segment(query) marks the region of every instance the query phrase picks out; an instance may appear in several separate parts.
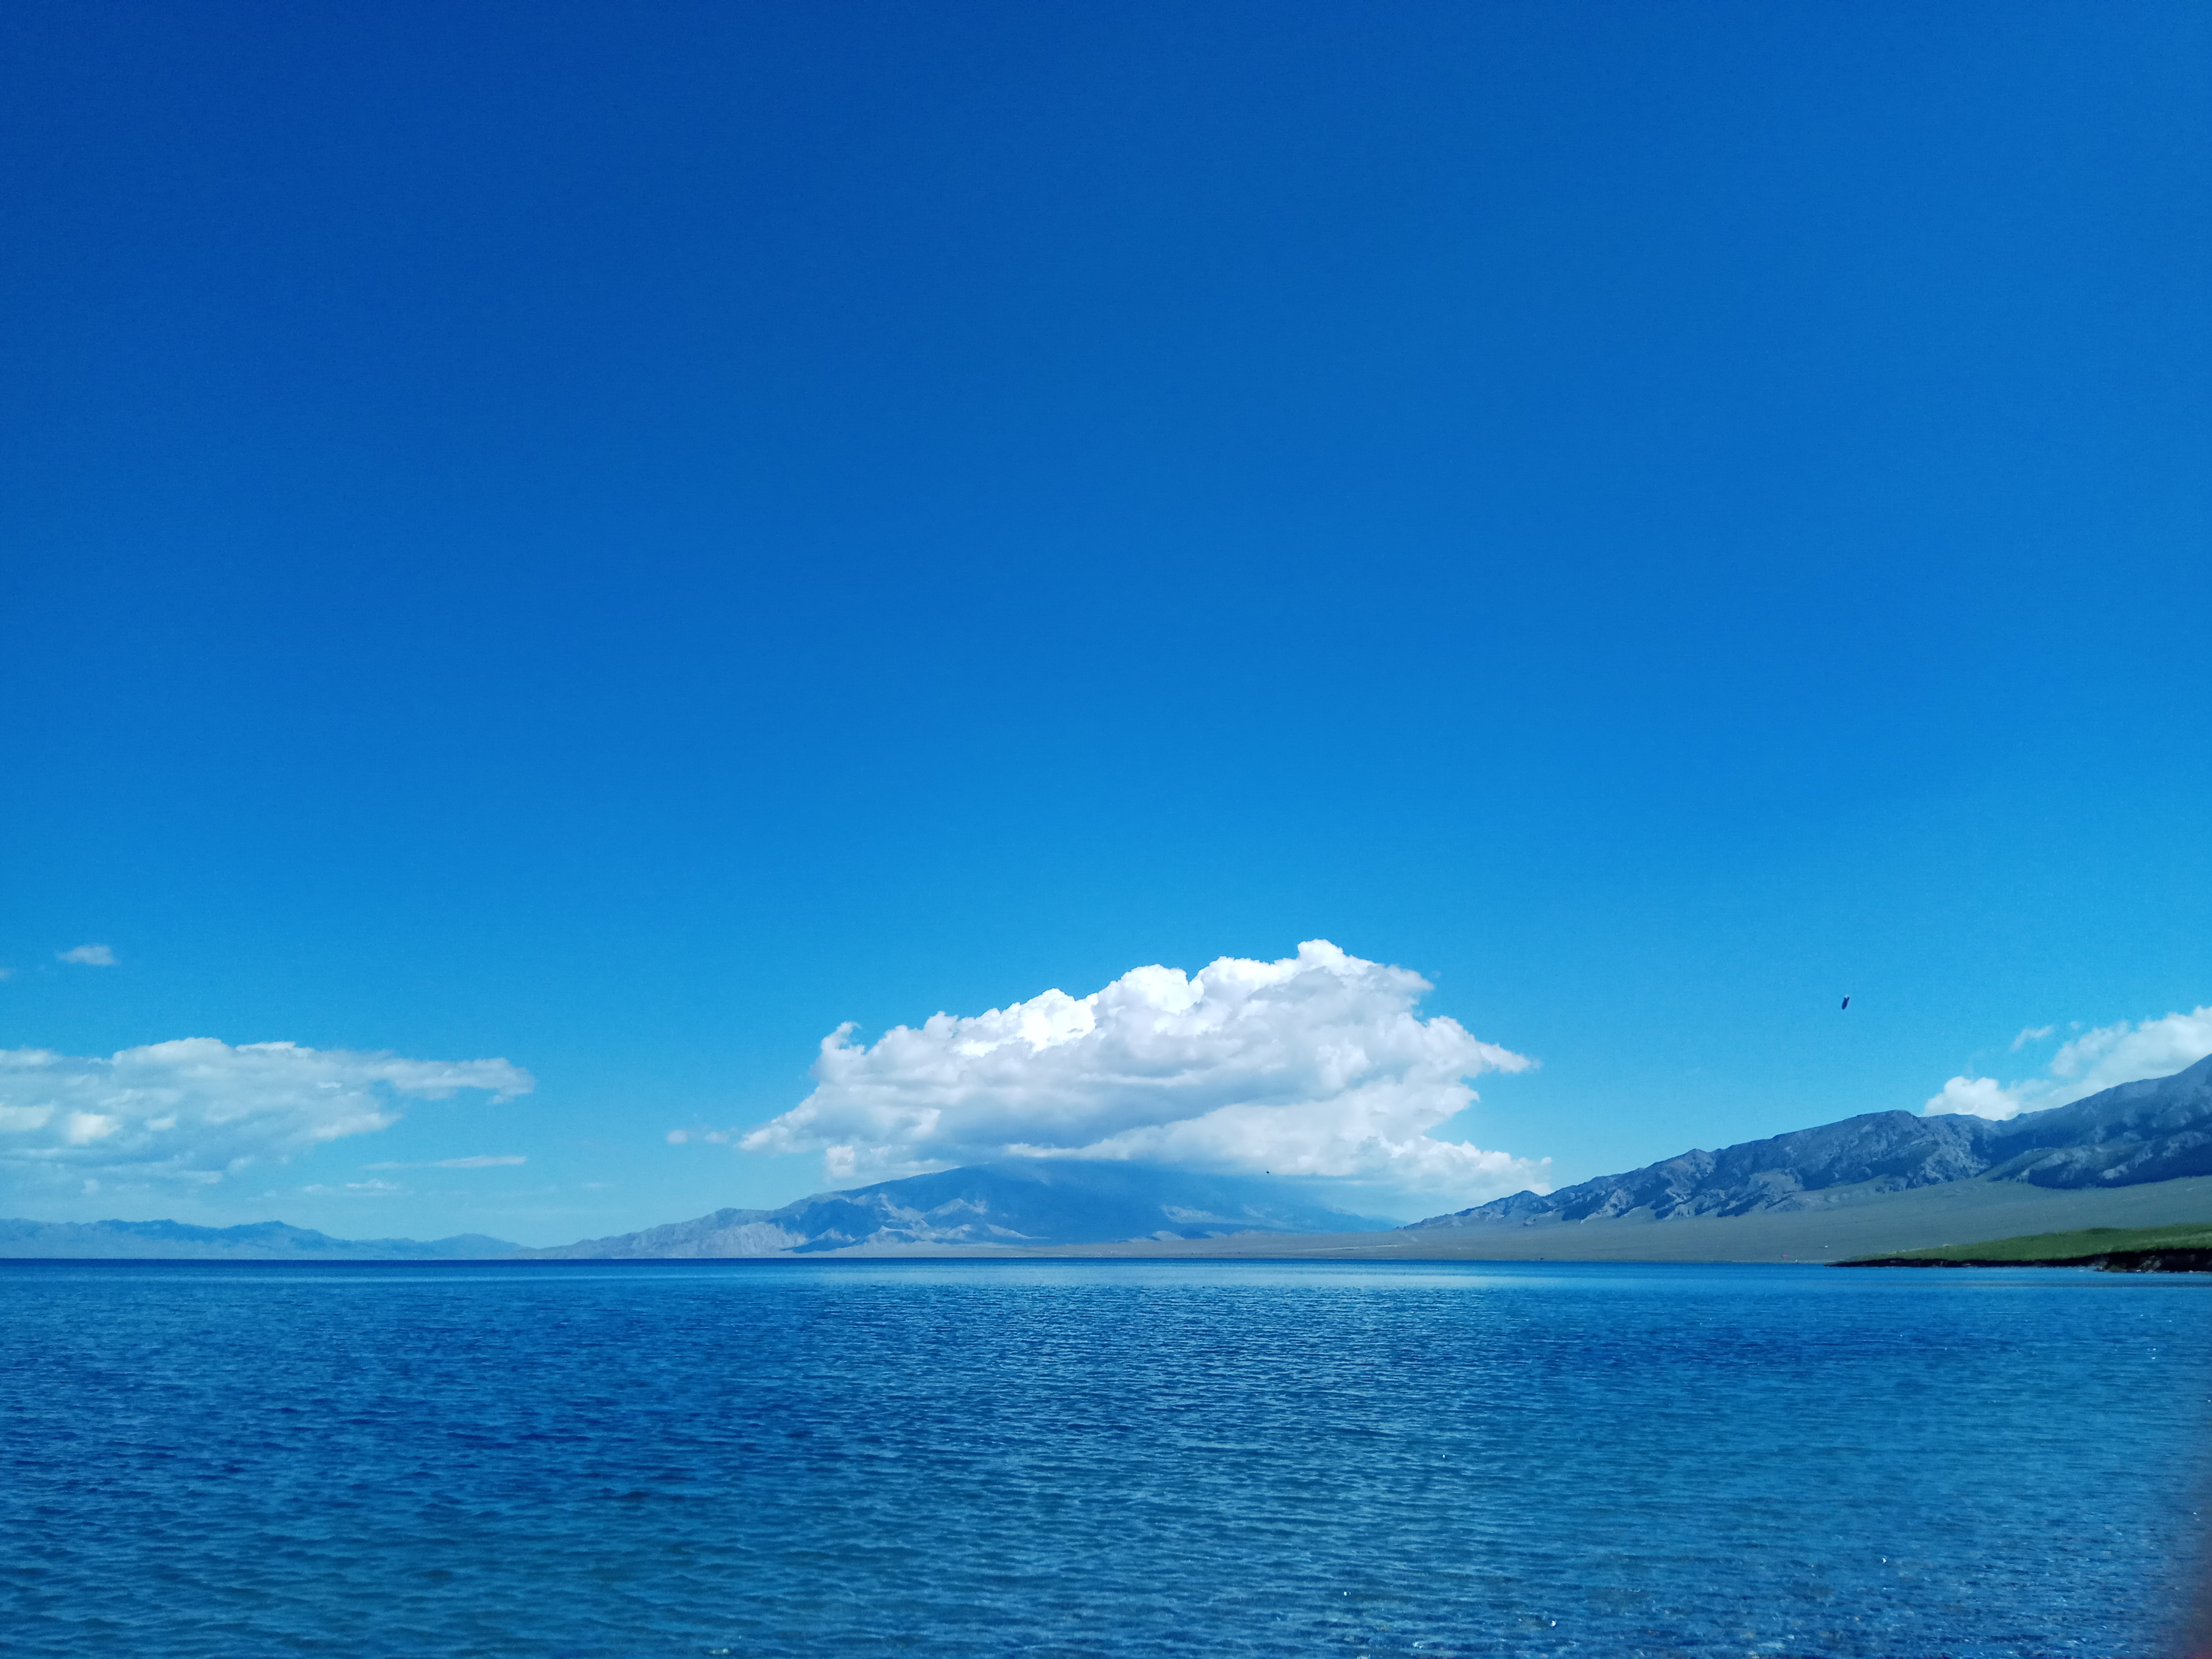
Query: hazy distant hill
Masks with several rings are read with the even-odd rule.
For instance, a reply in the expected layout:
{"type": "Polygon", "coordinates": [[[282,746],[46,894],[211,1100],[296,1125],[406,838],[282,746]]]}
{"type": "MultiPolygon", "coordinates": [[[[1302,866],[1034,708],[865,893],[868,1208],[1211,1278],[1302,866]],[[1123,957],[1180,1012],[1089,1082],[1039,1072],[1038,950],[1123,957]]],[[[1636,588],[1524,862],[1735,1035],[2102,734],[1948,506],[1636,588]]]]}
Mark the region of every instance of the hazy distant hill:
{"type": "Polygon", "coordinates": [[[0,1259],[195,1259],[362,1261],[487,1259],[513,1255],[516,1245],[482,1235],[461,1235],[427,1243],[410,1239],[347,1240],[273,1221],[214,1229],[168,1220],[49,1223],[0,1218],[0,1259]]]}
{"type": "Polygon", "coordinates": [[[1197,1239],[1254,1232],[1301,1234],[1381,1231],[1393,1224],[1323,1208],[1291,1182],[1266,1178],[1208,1176],[1127,1164],[1069,1160],[1018,1160],[909,1177],[846,1191],[819,1194],[773,1211],[727,1209],[690,1221],[521,1255],[543,1258],[643,1258],[796,1255],[849,1249],[924,1245],[1066,1245],[1142,1238],[1197,1239]]]}
{"type": "Polygon", "coordinates": [[[1417,1230],[1623,1218],[1730,1217],[1814,1208],[1835,1202],[1972,1179],[2016,1182],[2059,1190],[2103,1189],[2212,1174],[2212,1056],[2171,1076],[2119,1085],[2067,1106],[1997,1122],[1965,1115],[1919,1116],[1902,1111],[1875,1113],[1713,1152],[1698,1149],[1626,1174],[1600,1177],[1544,1196],[1527,1192],[1413,1224],[1417,1230]]]}

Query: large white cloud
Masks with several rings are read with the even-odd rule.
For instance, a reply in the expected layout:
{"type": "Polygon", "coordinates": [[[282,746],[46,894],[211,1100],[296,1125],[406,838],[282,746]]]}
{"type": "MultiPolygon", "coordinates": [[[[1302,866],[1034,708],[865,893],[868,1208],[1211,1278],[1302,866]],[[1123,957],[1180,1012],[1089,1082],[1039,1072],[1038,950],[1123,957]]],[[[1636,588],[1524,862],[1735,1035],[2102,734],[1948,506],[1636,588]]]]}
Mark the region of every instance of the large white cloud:
{"type": "MultiPolygon", "coordinates": [[[[2058,1048],[2043,1076],[2008,1083],[1976,1076],[1954,1076],[1923,1107],[1924,1115],[1959,1113],[2004,1121],[2021,1113],[2061,1106],[2123,1083],[2170,1075],[2212,1053],[2212,1006],[2136,1023],[2124,1021],[2086,1031],[2058,1048]]],[[[2014,1051],[2052,1035],[2055,1026],[2023,1030],[2012,1044],[2014,1051]]]]}
{"type": "Polygon", "coordinates": [[[1453,1019],[1416,1013],[1429,984],[1413,972],[1351,957],[1327,941],[1311,941],[1282,962],[1220,958],[1193,977],[1164,966],[1141,967],[1079,1000],[1056,990],[971,1018],[937,1013],[919,1028],[896,1027],[870,1046],[853,1043],[849,1024],[823,1039],[807,1100],[741,1139],[744,1149],[763,1152],[822,1152],[830,1180],[846,1185],[1012,1156],[1082,1157],[1365,1180],[1421,1192],[1482,1197],[1546,1184],[1544,1165],[1428,1133],[1476,1099],[1468,1077],[1528,1068],[1528,1058],[1475,1038],[1453,1019]]]}
{"type": "Polygon", "coordinates": [[[535,1080],[505,1060],[426,1060],[275,1042],[231,1046],[212,1038],[188,1038],[125,1049],[106,1059],[70,1056],[38,1049],[0,1050],[0,1167],[89,1177],[105,1175],[211,1182],[257,1160],[284,1158],[325,1142],[384,1128],[398,1120],[400,1098],[446,1099],[463,1091],[483,1091],[501,1100],[532,1091],[535,1080]]]}

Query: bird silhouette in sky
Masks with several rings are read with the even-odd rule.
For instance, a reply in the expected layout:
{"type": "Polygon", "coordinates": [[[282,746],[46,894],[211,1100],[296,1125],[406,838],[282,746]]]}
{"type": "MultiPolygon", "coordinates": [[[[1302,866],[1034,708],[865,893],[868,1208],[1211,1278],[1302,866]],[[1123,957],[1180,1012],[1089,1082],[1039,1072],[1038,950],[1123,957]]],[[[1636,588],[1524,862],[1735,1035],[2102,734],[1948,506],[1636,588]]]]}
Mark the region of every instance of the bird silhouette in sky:
{"type": "Polygon", "coordinates": [[[1839,1011],[1848,1009],[1851,1000],[1850,995],[1847,994],[1842,1000],[1839,1011]]]}

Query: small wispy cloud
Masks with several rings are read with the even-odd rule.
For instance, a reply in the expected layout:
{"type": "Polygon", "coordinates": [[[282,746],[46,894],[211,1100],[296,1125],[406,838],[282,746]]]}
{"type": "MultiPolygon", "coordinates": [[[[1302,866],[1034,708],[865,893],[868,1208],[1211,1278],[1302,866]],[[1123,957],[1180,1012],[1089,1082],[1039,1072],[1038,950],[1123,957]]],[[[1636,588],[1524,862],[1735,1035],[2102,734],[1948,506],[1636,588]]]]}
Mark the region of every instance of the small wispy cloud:
{"type": "Polygon", "coordinates": [[[56,952],[57,959],[64,963],[95,967],[112,967],[117,965],[117,958],[112,947],[106,944],[89,943],[56,952]]]}
{"type": "Polygon", "coordinates": [[[301,1193],[319,1196],[385,1197],[398,1194],[405,1190],[397,1184],[377,1180],[335,1185],[316,1184],[305,1186],[299,1189],[301,1193]]]}
{"type": "MultiPolygon", "coordinates": [[[[2063,1105],[2124,1083],[2166,1076],[2212,1054],[2212,1005],[2139,1022],[2121,1021],[2085,1031],[2058,1048],[2043,1076],[2006,1083],[1990,1078],[1966,1075],[1954,1077],[1923,1106],[1923,1115],[1966,1114],[1997,1121],[2063,1105]]],[[[2056,1025],[2023,1030],[2012,1045],[2013,1050],[2054,1034],[2056,1025]]]]}
{"type": "Polygon", "coordinates": [[[482,1155],[425,1162],[377,1162],[361,1166],[366,1170],[386,1171],[432,1169],[460,1170],[521,1165],[528,1162],[526,1155],[482,1155]]]}

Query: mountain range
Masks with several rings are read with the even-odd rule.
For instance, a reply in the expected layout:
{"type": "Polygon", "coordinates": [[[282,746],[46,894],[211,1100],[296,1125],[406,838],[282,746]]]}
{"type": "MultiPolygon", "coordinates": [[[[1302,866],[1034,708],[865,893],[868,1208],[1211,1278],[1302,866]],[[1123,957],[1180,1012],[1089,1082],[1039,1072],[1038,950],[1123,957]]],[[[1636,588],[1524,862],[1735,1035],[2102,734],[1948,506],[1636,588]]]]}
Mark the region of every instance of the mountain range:
{"type": "Polygon", "coordinates": [[[520,1247],[484,1235],[466,1234],[427,1242],[400,1238],[346,1240],[273,1221],[216,1228],[166,1220],[58,1223],[0,1218],[0,1259],[145,1260],[175,1259],[335,1261],[477,1260],[510,1255],[520,1247]]]}
{"type": "Polygon", "coordinates": [[[2124,1084],[2069,1105],[2000,1121],[1887,1110],[1711,1152],[1702,1149],[1542,1194],[1527,1191],[1400,1228],[1318,1205],[1301,1184],[1270,1177],[1212,1176],[1128,1164],[1014,1159],[816,1194],[773,1210],[731,1209],[641,1231],[534,1250],[476,1234],[435,1240],[345,1240],[275,1222],[213,1229],[169,1221],[60,1223],[0,1220],[0,1258],[349,1261],[668,1259],[1009,1250],[1161,1255],[1286,1254],[1351,1256],[1575,1257],[1598,1260],[1785,1260],[1917,1249],[1983,1237],[2080,1226],[2212,1220],[2212,1056],[2167,1078],[2124,1084]]]}
{"type": "Polygon", "coordinates": [[[1417,1231],[1553,1221],[1733,1217],[1808,1209],[1967,1180],[2013,1182],[2057,1190],[2108,1189],[2212,1174],[2212,1055],[2172,1076],[2120,1085],[2069,1105],[1997,1121],[1960,1115],[1919,1116],[1902,1111],[1878,1112],[1711,1152],[1698,1148],[1625,1174],[1602,1176],[1546,1194],[1522,1193],[1413,1224],[1417,1231]]]}
{"type": "Polygon", "coordinates": [[[927,1246],[1061,1246],[1139,1239],[1190,1241],[1244,1233],[1328,1234],[1387,1230],[1393,1224],[1317,1206],[1304,1188],[1286,1180],[1197,1174],[1124,1163],[1028,1159],[957,1169],[814,1195],[775,1210],[725,1209],[696,1219],[572,1245],[520,1253],[536,1258],[661,1258],[817,1254],[835,1250],[927,1246]]]}

